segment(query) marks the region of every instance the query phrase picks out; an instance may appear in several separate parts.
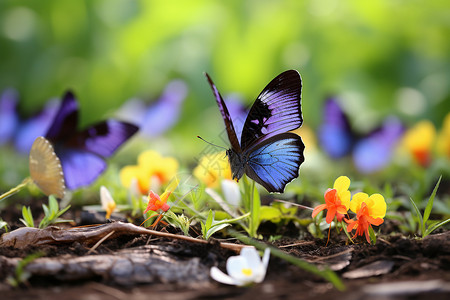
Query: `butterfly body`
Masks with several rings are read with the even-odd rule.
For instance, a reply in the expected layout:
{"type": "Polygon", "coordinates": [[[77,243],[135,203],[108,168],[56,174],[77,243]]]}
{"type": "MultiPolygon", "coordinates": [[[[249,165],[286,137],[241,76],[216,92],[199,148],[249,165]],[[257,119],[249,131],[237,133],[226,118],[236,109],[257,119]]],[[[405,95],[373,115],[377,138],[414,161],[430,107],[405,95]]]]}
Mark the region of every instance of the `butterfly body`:
{"type": "Polygon", "coordinates": [[[299,128],[303,122],[301,114],[301,78],[298,72],[294,70],[289,70],[279,75],[268,84],[260,94],[251,108],[246,119],[239,142],[229,113],[224,101],[210,77],[206,74],[214,94],[225,123],[227,133],[231,146],[227,151],[233,178],[238,180],[245,174],[263,186],[270,192],[283,192],[286,185],[299,175],[299,167],[304,160],[303,152],[304,144],[299,136],[289,131],[299,128]]]}

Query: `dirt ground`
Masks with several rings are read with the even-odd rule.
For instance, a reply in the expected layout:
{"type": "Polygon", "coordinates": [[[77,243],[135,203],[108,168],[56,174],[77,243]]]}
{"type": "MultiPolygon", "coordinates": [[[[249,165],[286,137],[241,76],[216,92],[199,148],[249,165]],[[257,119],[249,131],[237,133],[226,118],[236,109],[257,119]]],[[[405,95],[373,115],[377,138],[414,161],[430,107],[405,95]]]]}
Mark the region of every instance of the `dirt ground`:
{"type": "Polygon", "coordinates": [[[376,245],[369,245],[361,238],[354,244],[347,244],[343,234],[339,235],[332,231],[331,240],[327,246],[325,240],[308,237],[303,240],[288,238],[276,241],[272,245],[288,253],[320,266],[326,265],[335,270],[346,286],[345,291],[339,291],[328,282],[272,255],[266,278],[262,283],[249,287],[237,287],[221,285],[208,277],[209,268],[215,264],[224,271],[227,258],[237,253],[219,247],[217,243],[199,245],[184,241],[135,235],[124,235],[104,242],[94,251],[89,250],[93,247],[77,243],[37,246],[31,245],[21,250],[10,247],[0,247],[0,289],[3,299],[203,299],[247,299],[254,296],[260,299],[330,299],[338,298],[361,299],[450,299],[450,231],[431,235],[423,240],[396,235],[385,235],[379,237],[376,245]],[[25,267],[31,276],[17,288],[12,288],[7,282],[7,277],[14,277],[18,260],[38,251],[42,255],[25,267]]]}

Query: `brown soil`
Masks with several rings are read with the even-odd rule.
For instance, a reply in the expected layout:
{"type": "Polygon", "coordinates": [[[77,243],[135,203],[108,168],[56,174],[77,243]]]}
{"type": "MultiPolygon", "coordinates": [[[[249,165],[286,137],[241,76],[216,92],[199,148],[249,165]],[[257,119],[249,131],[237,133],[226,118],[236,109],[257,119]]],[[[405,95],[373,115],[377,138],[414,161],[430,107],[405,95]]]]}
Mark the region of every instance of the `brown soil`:
{"type": "MultiPolygon", "coordinates": [[[[90,247],[78,243],[42,246],[30,246],[23,250],[19,250],[9,247],[0,247],[0,288],[3,299],[166,299],[247,299],[252,296],[261,299],[334,299],[345,297],[349,299],[427,299],[450,299],[450,232],[446,231],[420,240],[399,235],[379,237],[376,245],[368,245],[363,239],[357,240],[357,244],[347,245],[344,235],[333,232],[329,245],[325,245],[326,241],[309,237],[304,240],[299,240],[286,238],[271,244],[286,252],[318,265],[327,265],[335,270],[346,286],[346,291],[339,291],[330,283],[272,255],[266,278],[263,283],[246,288],[226,286],[212,281],[207,275],[209,268],[215,264],[224,269],[227,258],[235,253],[220,248],[217,243],[199,245],[186,242],[160,238],[151,239],[149,247],[144,245],[148,242],[148,236],[124,236],[103,242],[93,254],[88,254],[90,247]],[[152,264],[157,264],[169,260],[174,263],[196,261],[196,269],[190,269],[185,277],[176,275],[177,280],[170,280],[171,274],[166,275],[159,273],[144,284],[131,281],[125,273],[122,277],[109,273],[66,279],[63,270],[58,273],[35,273],[17,289],[7,284],[7,277],[14,276],[15,269],[6,263],[10,258],[23,258],[32,253],[40,251],[44,257],[58,259],[62,261],[76,261],[77,257],[117,257],[130,249],[158,255],[152,264]]],[[[175,270],[182,270],[187,264],[176,266],[175,270]]],[[[155,259],[151,254],[148,258],[155,259]]]]}

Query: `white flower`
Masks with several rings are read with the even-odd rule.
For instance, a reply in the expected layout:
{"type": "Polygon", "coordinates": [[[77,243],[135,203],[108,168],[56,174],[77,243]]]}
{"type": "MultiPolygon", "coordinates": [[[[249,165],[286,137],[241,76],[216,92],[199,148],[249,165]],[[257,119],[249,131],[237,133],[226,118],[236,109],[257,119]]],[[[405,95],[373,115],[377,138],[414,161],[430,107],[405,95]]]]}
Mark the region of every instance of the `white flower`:
{"type": "Polygon", "coordinates": [[[239,256],[232,256],[227,261],[226,267],[228,275],[219,270],[217,267],[212,267],[210,271],[210,276],[217,281],[225,284],[243,286],[253,283],[259,283],[263,281],[265,276],[270,256],[270,249],[266,247],[262,261],[257,251],[254,247],[244,247],[241,251],[239,256]]]}
{"type": "Polygon", "coordinates": [[[112,213],[116,207],[116,204],[109,191],[105,186],[101,186],[100,191],[100,198],[102,207],[106,212],[106,219],[109,219],[112,213]]]}

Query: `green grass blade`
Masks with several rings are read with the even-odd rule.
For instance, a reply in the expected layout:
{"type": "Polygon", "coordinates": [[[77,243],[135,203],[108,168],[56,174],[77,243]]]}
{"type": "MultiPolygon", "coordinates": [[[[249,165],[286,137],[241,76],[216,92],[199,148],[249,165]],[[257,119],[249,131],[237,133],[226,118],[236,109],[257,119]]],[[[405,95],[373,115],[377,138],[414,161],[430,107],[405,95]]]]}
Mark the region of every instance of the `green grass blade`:
{"type": "Polygon", "coordinates": [[[422,216],[419,209],[411,197],[410,196],[410,200],[414,208],[419,219],[419,223],[420,233],[422,236],[424,232],[423,229],[424,231],[423,225],[423,221],[422,216]]]}
{"type": "Polygon", "coordinates": [[[450,223],[450,218],[448,219],[438,223],[433,224],[433,225],[426,229],[426,231],[424,235],[424,237],[428,235],[435,230],[440,227],[448,223],[449,221],[450,223]]]}
{"type": "Polygon", "coordinates": [[[435,196],[440,183],[442,178],[442,175],[441,175],[436,185],[435,186],[433,191],[429,198],[428,202],[425,209],[423,217],[423,223],[425,227],[428,220],[432,209],[435,196]]]}

